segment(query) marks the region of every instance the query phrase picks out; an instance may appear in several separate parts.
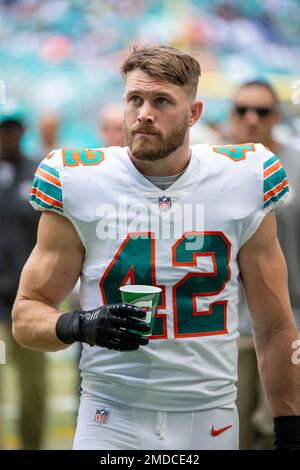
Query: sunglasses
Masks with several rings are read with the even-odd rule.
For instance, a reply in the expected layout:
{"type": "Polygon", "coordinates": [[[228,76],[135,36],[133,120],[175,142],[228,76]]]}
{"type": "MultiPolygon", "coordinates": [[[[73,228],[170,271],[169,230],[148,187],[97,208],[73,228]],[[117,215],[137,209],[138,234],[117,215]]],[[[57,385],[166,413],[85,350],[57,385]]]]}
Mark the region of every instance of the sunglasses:
{"type": "Polygon", "coordinates": [[[244,117],[247,112],[251,110],[252,111],[256,113],[260,118],[264,118],[268,116],[273,113],[273,108],[263,107],[247,106],[235,105],[234,108],[235,111],[239,116],[244,117]]]}

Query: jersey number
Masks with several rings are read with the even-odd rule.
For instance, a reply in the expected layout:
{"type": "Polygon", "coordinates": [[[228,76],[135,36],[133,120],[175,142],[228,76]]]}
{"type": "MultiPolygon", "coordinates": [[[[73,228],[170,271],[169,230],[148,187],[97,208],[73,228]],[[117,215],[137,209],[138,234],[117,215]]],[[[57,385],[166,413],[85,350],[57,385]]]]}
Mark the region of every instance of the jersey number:
{"type": "Polygon", "coordinates": [[[103,152],[97,149],[68,149],[64,148],[62,151],[63,160],[64,166],[78,166],[81,164],[87,166],[94,165],[98,165],[104,161],[105,157],[103,152]]]}
{"type": "MultiPolygon", "coordinates": [[[[172,246],[172,266],[171,270],[180,267],[197,266],[197,257],[210,257],[212,262],[213,270],[209,272],[190,272],[172,287],[172,293],[174,324],[174,338],[213,335],[227,333],[227,300],[221,300],[210,303],[206,311],[197,311],[197,298],[215,296],[223,290],[231,275],[229,263],[230,257],[230,243],[222,232],[187,232],[172,246]]],[[[155,269],[155,239],[152,233],[130,233],[123,242],[115,256],[105,272],[100,282],[100,286],[104,303],[115,303],[121,300],[118,288],[130,281],[131,284],[157,285],[155,269]]],[[[166,314],[162,313],[166,307],[165,294],[165,286],[160,286],[162,290],[162,302],[158,307],[152,339],[163,339],[168,337],[166,314]]]]}

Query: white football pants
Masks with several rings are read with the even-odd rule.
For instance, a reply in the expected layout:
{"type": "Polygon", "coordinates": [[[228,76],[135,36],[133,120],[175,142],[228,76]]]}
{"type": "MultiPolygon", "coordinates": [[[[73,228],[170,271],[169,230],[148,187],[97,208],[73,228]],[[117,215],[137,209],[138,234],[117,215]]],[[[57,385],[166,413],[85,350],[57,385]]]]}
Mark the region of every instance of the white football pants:
{"type": "Polygon", "coordinates": [[[229,408],[218,408],[201,411],[183,412],[172,412],[162,410],[154,411],[123,405],[83,393],[81,398],[73,447],[76,450],[84,449],[89,450],[185,450],[207,450],[238,449],[239,435],[238,413],[234,404],[229,408]]]}

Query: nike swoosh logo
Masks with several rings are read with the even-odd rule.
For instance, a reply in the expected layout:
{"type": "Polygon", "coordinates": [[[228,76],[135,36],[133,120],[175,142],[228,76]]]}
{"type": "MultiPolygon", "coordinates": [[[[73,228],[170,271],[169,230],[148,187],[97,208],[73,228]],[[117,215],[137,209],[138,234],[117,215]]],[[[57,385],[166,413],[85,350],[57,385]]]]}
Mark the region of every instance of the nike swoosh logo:
{"type": "Polygon", "coordinates": [[[212,427],[211,430],[211,434],[214,438],[215,437],[224,432],[233,426],[231,425],[218,429],[215,429],[213,425],[212,427]]]}

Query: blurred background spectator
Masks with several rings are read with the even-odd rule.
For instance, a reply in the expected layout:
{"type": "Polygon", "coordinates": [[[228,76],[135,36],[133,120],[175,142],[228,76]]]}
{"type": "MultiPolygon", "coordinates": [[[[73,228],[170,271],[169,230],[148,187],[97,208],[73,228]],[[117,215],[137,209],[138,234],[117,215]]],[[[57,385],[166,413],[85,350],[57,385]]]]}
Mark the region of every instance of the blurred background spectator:
{"type": "Polygon", "coordinates": [[[284,122],[280,127],[282,139],[289,139],[299,127],[299,107],[292,105],[293,83],[299,79],[300,50],[299,45],[299,0],[234,1],[208,0],[110,0],[81,2],[77,0],[1,0],[0,5],[0,79],[6,83],[6,95],[21,99],[29,112],[28,132],[23,143],[31,155],[39,154],[38,119],[45,111],[61,114],[60,141],[67,147],[94,147],[99,145],[97,118],[100,107],[109,102],[122,102],[122,86],[119,73],[119,65],[132,44],[153,43],[169,44],[194,53],[202,66],[203,76],[200,81],[199,94],[205,102],[202,123],[223,131],[228,115],[231,90],[239,83],[258,76],[267,78],[274,84],[285,107],[291,108],[287,128],[284,122]]]}
{"type": "MultiPolygon", "coordinates": [[[[232,111],[232,94],[242,82],[260,78],[273,84],[279,96],[281,117],[271,122],[272,141],[268,145],[280,146],[278,152],[282,160],[287,145],[300,148],[300,89],[299,0],[249,0],[247,2],[232,0],[90,0],[83,2],[76,0],[0,0],[0,110],[5,97],[18,99],[26,111],[26,131],[20,143],[22,152],[37,160],[42,159],[54,147],[96,147],[122,143],[120,121],[108,132],[115,137],[112,142],[106,131],[109,127],[108,118],[120,116],[123,88],[119,72],[119,66],[133,44],[157,43],[174,46],[193,54],[199,61],[202,71],[198,95],[204,102],[204,111],[199,124],[192,129],[191,143],[225,143],[234,139],[243,140],[241,128],[237,131],[232,111]]],[[[76,348],[70,348],[65,351],[48,355],[49,363],[48,405],[51,410],[46,424],[44,448],[71,448],[77,393],[75,391],[78,377],[75,365],[76,348]]],[[[281,237],[282,244],[295,246],[298,235],[296,224],[299,197],[297,193],[298,175],[295,170],[295,179],[290,177],[292,189],[289,203],[291,210],[282,209],[284,233],[281,237]],[[288,231],[289,218],[293,219],[295,231],[288,231]]],[[[0,366],[9,379],[9,386],[6,390],[5,421],[6,431],[4,447],[18,447],[13,426],[19,411],[14,402],[14,383],[11,378],[9,357],[7,366],[0,366]]],[[[292,281],[297,287],[298,274],[292,281]]],[[[293,299],[294,309],[299,307],[293,299]]]]}
{"type": "MultiPolygon", "coordinates": [[[[18,376],[18,388],[20,413],[18,430],[22,449],[39,449],[41,445],[42,433],[44,421],[46,393],[45,382],[45,357],[43,353],[23,348],[16,343],[11,334],[11,311],[19,282],[20,273],[25,262],[29,256],[36,240],[36,234],[39,216],[28,208],[28,195],[36,165],[25,157],[20,148],[21,139],[25,129],[25,120],[21,109],[14,103],[8,103],[0,109],[0,218],[1,222],[0,241],[0,326],[1,338],[5,339],[7,350],[7,361],[15,364],[18,376]]],[[[1,389],[5,382],[1,376],[1,389]]],[[[4,420],[0,412],[0,423],[4,420]]]]}
{"type": "Polygon", "coordinates": [[[61,147],[59,138],[60,122],[60,116],[52,111],[48,113],[44,112],[39,118],[38,123],[38,127],[40,139],[38,152],[37,155],[37,159],[39,160],[50,153],[53,150],[61,147]]]}
{"type": "Polygon", "coordinates": [[[99,121],[100,131],[100,136],[102,136],[103,146],[107,147],[112,146],[126,146],[126,140],[124,130],[124,112],[123,105],[119,103],[108,103],[101,109],[99,121]]]}

